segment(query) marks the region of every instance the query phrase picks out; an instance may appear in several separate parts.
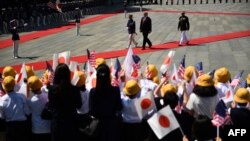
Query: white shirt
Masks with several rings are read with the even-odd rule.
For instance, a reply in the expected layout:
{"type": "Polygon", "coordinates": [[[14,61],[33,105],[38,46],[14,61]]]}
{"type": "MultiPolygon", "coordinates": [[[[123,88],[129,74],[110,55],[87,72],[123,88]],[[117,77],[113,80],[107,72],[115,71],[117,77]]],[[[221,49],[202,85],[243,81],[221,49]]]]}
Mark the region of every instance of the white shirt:
{"type": "Polygon", "coordinates": [[[1,97],[0,102],[0,118],[4,118],[7,122],[10,121],[23,121],[27,119],[26,116],[30,114],[30,110],[29,110],[25,96],[19,93],[17,93],[13,91],[1,97]]]}
{"type": "Polygon", "coordinates": [[[218,96],[220,98],[224,97],[229,89],[227,84],[226,83],[222,83],[218,82],[215,86],[217,90],[218,96]]]}
{"type": "Polygon", "coordinates": [[[50,133],[50,120],[43,120],[41,117],[42,110],[43,110],[45,106],[48,101],[48,94],[44,92],[40,93],[42,94],[35,94],[28,100],[28,104],[31,110],[32,114],[32,132],[37,134],[46,133],[50,133]]]}
{"type": "Polygon", "coordinates": [[[140,94],[138,94],[136,98],[132,99],[131,99],[128,97],[123,93],[121,93],[121,98],[123,107],[121,113],[122,111],[122,117],[124,122],[129,123],[140,123],[141,121],[141,120],[138,115],[136,111],[135,104],[136,99],[140,97],[140,94]]]}
{"type": "Polygon", "coordinates": [[[77,109],[77,113],[80,114],[85,114],[89,112],[89,91],[85,90],[87,91],[81,91],[80,94],[81,92],[82,105],[80,109],[77,109]]]}
{"type": "Polygon", "coordinates": [[[212,118],[213,113],[217,104],[219,101],[218,97],[217,95],[210,97],[202,97],[195,95],[197,94],[192,93],[190,96],[186,106],[188,110],[194,110],[194,117],[197,117],[199,115],[205,115],[209,117],[210,118],[212,118]]]}
{"type": "Polygon", "coordinates": [[[153,91],[157,88],[157,84],[150,80],[146,79],[141,79],[143,80],[140,80],[141,93],[141,97],[142,96],[146,95],[149,91],[155,92],[153,91]]]}

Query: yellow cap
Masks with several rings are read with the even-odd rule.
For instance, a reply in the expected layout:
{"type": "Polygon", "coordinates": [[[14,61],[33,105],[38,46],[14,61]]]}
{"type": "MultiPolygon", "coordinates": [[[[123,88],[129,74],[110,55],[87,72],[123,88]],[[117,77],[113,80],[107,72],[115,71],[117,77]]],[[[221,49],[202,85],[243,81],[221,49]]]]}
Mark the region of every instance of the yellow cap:
{"type": "Polygon", "coordinates": [[[77,73],[79,77],[79,79],[76,85],[77,87],[81,87],[81,86],[85,85],[86,78],[84,73],[81,71],[77,71],[77,73]]]}
{"type": "Polygon", "coordinates": [[[145,72],[146,77],[149,73],[150,74],[150,78],[147,79],[152,79],[157,76],[158,76],[158,71],[155,65],[151,64],[149,64],[146,69],[145,72]]]}
{"type": "Polygon", "coordinates": [[[40,80],[37,76],[31,76],[30,78],[29,76],[28,83],[29,88],[30,86],[31,91],[34,91],[41,90],[42,85],[43,86],[41,81],[40,80]]]}
{"type": "Polygon", "coordinates": [[[137,94],[141,89],[136,80],[130,80],[128,81],[127,81],[123,90],[126,95],[128,96],[132,96],[137,94]]]}
{"type": "Polygon", "coordinates": [[[2,84],[3,89],[7,92],[10,92],[14,90],[15,84],[15,80],[12,76],[8,76],[4,78],[2,84]]]}
{"type": "Polygon", "coordinates": [[[25,66],[25,67],[27,74],[27,79],[30,77],[35,75],[34,72],[30,66],[25,66]]]}
{"type": "Polygon", "coordinates": [[[3,70],[2,78],[4,78],[8,76],[13,76],[11,77],[15,78],[16,73],[14,69],[12,69],[14,68],[10,66],[6,66],[3,70]]]}
{"type": "Polygon", "coordinates": [[[96,59],[95,68],[99,68],[97,67],[102,64],[106,64],[106,62],[104,58],[98,58],[96,59]]]}
{"type": "Polygon", "coordinates": [[[246,81],[247,79],[247,84],[250,85],[250,74],[248,74],[247,78],[246,81]]]}
{"type": "Polygon", "coordinates": [[[249,91],[245,88],[239,88],[236,92],[236,94],[234,96],[234,101],[238,103],[246,103],[250,102],[250,95],[249,91]]]}
{"type": "Polygon", "coordinates": [[[205,87],[212,86],[214,85],[214,82],[210,75],[206,74],[202,74],[204,75],[199,76],[197,81],[197,85],[205,87]]]}
{"type": "Polygon", "coordinates": [[[190,81],[192,77],[194,71],[197,75],[198,73],[195,67],[193,66],[189,66],[185,68],[184,77],[185,80],[190,81]]]}
{"type": "Polygon", "coordinates": [[[167,92],[175,92],[176,94],[177,90],[176,87],[172,84],[168,83],[170,84],[163,85],[161,89],[161,96],[164,97],[167,92]]]}
{"type": "Polygon", "coordinates": [[[214,74],[214,78],[216,82],[226,83],[230,80],[231,76],[231,75],[228,69],[224,67],[217,69],[214,74]]]}

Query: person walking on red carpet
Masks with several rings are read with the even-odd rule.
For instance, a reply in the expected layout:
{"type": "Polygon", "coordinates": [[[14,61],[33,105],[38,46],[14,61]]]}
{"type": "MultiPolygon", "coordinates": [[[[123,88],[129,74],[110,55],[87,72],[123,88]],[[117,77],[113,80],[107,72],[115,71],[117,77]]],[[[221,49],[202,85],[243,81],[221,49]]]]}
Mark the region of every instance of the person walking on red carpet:
{"type": "Polygon", "coordinates": [[[189,42],[186,34],[186,31],[188,31],[190,27],[189,20],[190,19],[186,16],[184,10],[181,14],[180,18],[179,16],[178,31],[180,30],[181,32],[181,38],[179,44],[179,46],[183,46],[181,45],[185,42],[188,46],[189,42]]]}
{"type": "Polygon", "coordinates": [[[134,36],[137,35],[136,30],[136,24],[134,20],[133,19],[133,15],[131,15],[133,14],[129,15],[129,19],[127,23],[127,27],[129,35],[129,40],[128,49],[130,47],[132,43],[135,45],[136,48],[138,43],[135,41],[134,36]]]}
{"type": "Polygon", "coordinates": [[[145,48],[146,43],[148,43],[150,49],[151,48],[152,44],[148,37],[148,33],[149,35],[152,31],[152,24],[151,19],[152,18],[148,17],[148,13],[146,12],[145,12],[143,17],[141,19],[140,28],[140,32],[142,32],[143,36],[143,43],[142,50],[146,49],[145,48]]]}

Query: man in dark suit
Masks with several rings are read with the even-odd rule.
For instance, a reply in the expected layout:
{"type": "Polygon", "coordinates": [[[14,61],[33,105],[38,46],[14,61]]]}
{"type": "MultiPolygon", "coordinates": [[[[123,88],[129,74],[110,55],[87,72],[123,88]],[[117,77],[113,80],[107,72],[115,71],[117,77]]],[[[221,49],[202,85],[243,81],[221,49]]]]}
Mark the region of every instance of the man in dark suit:
{"type": "Polygon", "coordinates": [[[140,32],[142,32],[143,36],[143,43],[142,50],[146,49],[145,48],[146,43],[148,43],[150,49],[152,45],[152,44],[150,40],[148,38],[148,34],[151,33],[152,29],[152,27],[151,18],[148,17],[148,13],[146,12],[145,12],[143,17],[141,19],[140,28],[140,32]]]}

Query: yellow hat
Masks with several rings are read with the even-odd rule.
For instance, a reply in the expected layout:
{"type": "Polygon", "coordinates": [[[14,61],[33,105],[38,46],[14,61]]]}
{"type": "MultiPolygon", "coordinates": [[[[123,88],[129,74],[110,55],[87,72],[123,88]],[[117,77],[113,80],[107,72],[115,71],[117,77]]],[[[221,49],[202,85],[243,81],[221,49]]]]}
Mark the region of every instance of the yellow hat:
{"type": "Polygon", "coordinates": [[[35,75],[34,72],[30,66],[25,66],[25,67],[27,74],[27,79],[30,77],[35,75]]]}
{"type": "Polygon", "coordinates": [[[130,80],[128,81],[127,81],[123,90],[126,95],[128,96],[132,96],[137,94],[141,89],[136,80],[130,80]]]}
{"type": "Polygon", "coordinates": [[[2,85],[3,89],[7,92],[10,92],[14,90],[15,84],[15,80],[12,76],[8,76],[6,77],[5,77],[2,83],[2,85]]]}
{"type": "Polygon", "coordinates": [[[106,64],[106,62],[104,58],[97,58],[96,60],[95,67],[96,69],[99,65],[103,64],[106,64]]]}
{"type": "Polygon", "coordinates": [[[170,84],[167,84],[163,86],[162,85],[161,92],[161,96],[164,97],[167,91],[168,92],[175,92],[176,94],[177,90],[176,87],[172,84],[168,83],[170,84]]]}
{"type": "Polygon", "coordinates": [[[249,91],[245,88],[239,88],[236,92],[236,94],[234,96],[234,101],[238,103],[246,103],[250,102],[250,95],[249,91]]]}
{"type": "Polygon", "coordinates": [[[212,86],[214,85],[214,82],[211,76],[207,74],[202,74],[204,75],[199,76],[197,81],[197,85],[205,87],[212,86]]]}
{"type": "Polygon", "coordinates": [[[81,86],[85,85],[86,78],[84,73],[81,71],[77,71],[77,73],[79,77],[79,79],[76,85],[77,87],[81,87],[81,86]]]}
{"type": "Polygon", "coordinates": [[[184,77],[185,80],[190,81],[192,77],[194,71],[197,75],[198,73],[195,67],[193,66],[189,66],[185,68],[184,77]]]}
{"type": "Polygon", "coordinates": [[[228,69],[224,67],[217,69],[214,74],[214,78],[216,82],[219,82],[224,83],[228,82],[231,77],[231,75],[228,69]]]}
{"type": "Polygon", "coordinates": [[[10,66],[6,66],[3,70],[2,78],[4,78],[8,76],[13,76],[11,77],[15,78],[16,73],[14,69],[12,69],[14,68],[10,66]]]}
{"type": "Polygon", "coordinates": [[[31,76],[28,80],[28,86],[30,87],[31,91],[33,91],[40,90],[42,86],[42,82],[40,80],[37,76],[31,76]]]}
{"type": "Polygon", "coordinates": [[[152,74],[149,76],[152,76],[148,79],[152,79],[157,76],[158,76],[158,71],[155,65],[151,64],[149,64],[146,69],[145,71],[145,75],[149,74],[148,73],[152,74]]]}
{"type": "Polygon", "coordinates": [[[250,85],[250,74],[248,74],[247,78],[246,81],[247,79],[247,84],[250,85]]]}

